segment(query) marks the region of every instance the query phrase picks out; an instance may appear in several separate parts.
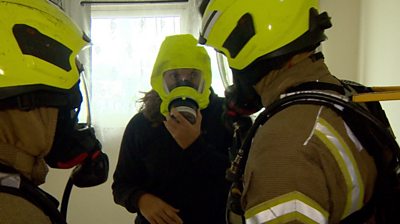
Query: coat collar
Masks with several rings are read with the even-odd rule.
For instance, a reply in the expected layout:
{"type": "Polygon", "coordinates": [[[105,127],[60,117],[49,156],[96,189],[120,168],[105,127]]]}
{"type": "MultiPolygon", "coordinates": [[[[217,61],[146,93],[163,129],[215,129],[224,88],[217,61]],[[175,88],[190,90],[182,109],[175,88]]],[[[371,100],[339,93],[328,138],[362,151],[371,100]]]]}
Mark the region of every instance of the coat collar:
{"type": "Polygon", "coordinates": [[[276,100],[278,100],[281,94],[285,93],[289,88],[293,87],[305,82],[316,81],[322,81],[327,82],[336,83],[337,80],[330,73],[323,59],[314,60],[310,58],[305,58],[305,59],[292,66],[288,68],[283,68],[279,70],[274,70],[262,78],[254,87],[257,92],[260,96],[262,101],[263,106],[266,107],[276,100]]]}

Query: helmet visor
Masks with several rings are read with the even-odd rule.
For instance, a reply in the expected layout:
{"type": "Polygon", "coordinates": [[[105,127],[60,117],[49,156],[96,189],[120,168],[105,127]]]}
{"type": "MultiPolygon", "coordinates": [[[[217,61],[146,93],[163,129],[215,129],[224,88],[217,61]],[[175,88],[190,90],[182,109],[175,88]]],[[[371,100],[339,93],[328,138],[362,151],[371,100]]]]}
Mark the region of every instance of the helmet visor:
{"type": "Polygon", "coordinates": [[[182,68],[180,69],[174,69],[166,71],[163,76],[163,82],[166,94],[167,93],[169,93],[174,89],[178,87],[183,87],[183,86],[192,88],[196,90],[200,93],[202,93],[204,88],[204,80],[201,71],[197,69],[187,68],[182,68]]]}

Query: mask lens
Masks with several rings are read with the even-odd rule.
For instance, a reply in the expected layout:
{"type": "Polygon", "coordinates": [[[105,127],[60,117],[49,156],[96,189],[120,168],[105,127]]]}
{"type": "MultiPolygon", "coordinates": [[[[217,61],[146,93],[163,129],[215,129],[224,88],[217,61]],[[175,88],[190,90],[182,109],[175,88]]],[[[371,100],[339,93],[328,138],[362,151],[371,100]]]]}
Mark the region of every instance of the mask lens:
{"type": "Polygon", "coordinates": [[[193,88],[199,92],[202,92],[204,83],[202,76],[201,71],[196,69],[188,69],[184,68],[182,69],[177,69],[166,71],[164,74],[164,80],[163,78],[165,88],[167,93],[171,92],[175,88],[184,86],[193,88]]]}

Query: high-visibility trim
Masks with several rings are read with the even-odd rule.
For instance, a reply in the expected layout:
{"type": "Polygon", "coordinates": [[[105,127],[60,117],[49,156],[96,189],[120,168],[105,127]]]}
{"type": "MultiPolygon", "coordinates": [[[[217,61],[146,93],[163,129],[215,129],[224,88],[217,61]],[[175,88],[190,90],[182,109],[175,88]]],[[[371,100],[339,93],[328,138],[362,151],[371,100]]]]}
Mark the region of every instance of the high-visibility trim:
{"type": "Polygon", "coordinates": [[[318,111],[318,113],[315,120],[313,128],[309,136],[303,144],[305,147],[314,135],[314,131],[317,129],[315,128],[318,122],[318,120],[321,114],[323,107],[324,106],[321,106],[318,111]]]}
{"type": "Polygon", "coordinates": [[[297,191],[289,193],[262,203],[251,208],[245,212],[246,224],[273,223],[278,223],[287,222],[291,220],[298,220],[304,223],[328,223],[328,218],[329,214],[317,203],[313,200],[305,195],[297,191]]]}
{"type": "Polygon", "coordinates": [[[349,147],[344,140],[336,130],[325,120],[320,117],[316,127],[315,134],[328,148],[334,157],[344,177],[347,188],[347,195],[345,208],[342,217],[343,218],[354,212],[358,210],[362,207],[363,203],[364,195],[364,185],[357,164],[349,147]]]}
{"type": "Polygon", "coordinates": [[[362,93],[356,94],[352,96],[352,101],[360,103],[361,102],[372,102],[381,101],[396,100],[400,100],[400,91],[396,90],[398,91],[377,92],[362,93]]]}
{"type": "Polygon", "coordinates": [[[355,146],[358,151],[360,152],[364,149],[361,143],[350,128],[346,123],[344,123],[347,133],[348,137],[351,139],[355,146]]]}
{"type": "Polygon", "coordinates": [[[208,21],[205,23],[203,23],[202,32],[201,34],[202,38],[207,39],[208,39],[209,34],[214,25],[217,20],[221,15],[221,12],[219,11],[214,11],[208,15],[205,16],[205,18],[203,18],[203,21],[208,21]]]}

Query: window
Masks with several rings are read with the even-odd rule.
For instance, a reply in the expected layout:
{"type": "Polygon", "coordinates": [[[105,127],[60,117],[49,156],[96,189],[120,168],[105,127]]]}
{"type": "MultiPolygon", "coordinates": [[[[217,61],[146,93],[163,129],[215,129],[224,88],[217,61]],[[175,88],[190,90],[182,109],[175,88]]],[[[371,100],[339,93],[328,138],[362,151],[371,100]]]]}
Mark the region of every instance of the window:
{"type": "MultiPolygon", "coordinates": [[[[93,122],[108,127],[118,127],[125,126],[128,121],[138,110],[141,105],[137,100],[143,97],[143,93],[151,90],[150,81],[150,75],[161,43],[167,35],[183,33],[188,33],[187,28],[189,22],[185,20],[187,12],[187,4],[179,4],[164,4],[156,7],[152,4],[148,5],[117,6],[113,7],[92,6],[91,36],[92,40],[92,69],[91,74],[92,97],[91,101],[93,122]]],[[[207,48],[212,61],[213,73],[213,88],[217,94],[223,95],[223,87],[219,76],[215,51],[207,48]]]]}
{"type": "Polygon", "coordinates": [[[150,82],[150,76],[153,64],[157,54],[159,46],[166,35],[176,34],[181,32],[181,14],[178,10],[162,9],[158,8],[157,11],[151,11],[142,7],[139,9],[135,6],[134,7],[117,7],[112,11],[108,6],[106,11],[102,11],[100,7],[92,7],[91,37],[93,45],[92,50],[92,106],[95,110],[92,110],[94,122],[99,123],[103,126],[112,127],[125,126],[128,121],[137,111],[140,105],[137,100],[143,96],[143,92],[147,92],[151,89],[150,82]]]}

